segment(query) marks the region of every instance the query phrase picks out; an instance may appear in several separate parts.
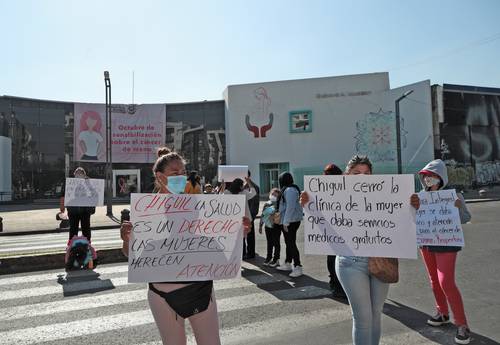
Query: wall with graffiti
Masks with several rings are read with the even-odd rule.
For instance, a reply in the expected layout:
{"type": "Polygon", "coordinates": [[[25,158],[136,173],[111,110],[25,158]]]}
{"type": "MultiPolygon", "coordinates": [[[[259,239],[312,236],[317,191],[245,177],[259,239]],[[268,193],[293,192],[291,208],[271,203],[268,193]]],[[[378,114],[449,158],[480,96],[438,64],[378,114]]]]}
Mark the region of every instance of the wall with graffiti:
{"type": "Polygon", "coordinates": [[[442,88],[433,88],[433,98],[439,98],[437,93],[442,91],[442,109],[439,124],[440,148],[439,153],[442,159],[446,161],[452,172],[456,171],[456,180],[450,178],[450,182],[459,186],[472,187],[486,186],[500,183],[500,89],[444,84],[442,88]],[[467,170],[467,174],[463,174],[464,170],[467,170]]]}

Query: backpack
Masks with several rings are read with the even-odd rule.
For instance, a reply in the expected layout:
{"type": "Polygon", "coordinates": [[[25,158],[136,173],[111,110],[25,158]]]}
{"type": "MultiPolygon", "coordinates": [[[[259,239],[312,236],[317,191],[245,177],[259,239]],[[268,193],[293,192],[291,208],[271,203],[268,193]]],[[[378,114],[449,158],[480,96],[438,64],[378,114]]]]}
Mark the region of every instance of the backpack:
{"type": "Polygon", "coordinates": [[[74,236],[68,243],[66,250],[65,261],[65,267],[67,271],[74,269],[94,269],[98,263],[96,262],[97,256],[96,251],[86,237],[82,236],[74,236]]]}

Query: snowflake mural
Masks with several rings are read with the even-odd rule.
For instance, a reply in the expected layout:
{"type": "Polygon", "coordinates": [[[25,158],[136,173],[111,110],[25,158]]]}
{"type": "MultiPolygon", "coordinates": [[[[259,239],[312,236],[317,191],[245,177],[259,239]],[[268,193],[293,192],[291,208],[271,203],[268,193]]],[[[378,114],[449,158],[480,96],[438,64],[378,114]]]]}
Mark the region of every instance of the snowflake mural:
{"type": "MultiPolygon", "coordinates": [[[[365,114],[364,118],[356,123],[357,134],[355,136],[356,141],[355,146],[358,153],[366,154],[371,159],[375,161],[396,161],[396,135],[395,114],[391,111],[385,112],[381,109],[376,113],[372,112],[365,114]]],[[[407,145],[407,140],[406,136],[408,132],[404,128],[404,119],[401,117],[401,145],[404,149],[407,145]]]]}

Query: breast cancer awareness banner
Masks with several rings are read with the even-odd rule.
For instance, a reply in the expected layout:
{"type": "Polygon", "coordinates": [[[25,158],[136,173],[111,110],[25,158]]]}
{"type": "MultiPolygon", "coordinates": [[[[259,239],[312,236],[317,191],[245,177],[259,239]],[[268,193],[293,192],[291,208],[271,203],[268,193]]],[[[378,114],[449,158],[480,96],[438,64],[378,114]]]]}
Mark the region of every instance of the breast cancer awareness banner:
{"type": "MultiPolygon", "coordinates": [[[[111,122],[111,132],[112,162],[117,163],[153,163],[156,156],[156,149],[165,144],[166,109],[164,104],[146,104],[142,105],[112,105],[111,122]]],[[[82,103],[75,103],[74,138],[74,153],[76,161],[97,162],[106,162],[106,116],[104,104],[82,103]]]]}

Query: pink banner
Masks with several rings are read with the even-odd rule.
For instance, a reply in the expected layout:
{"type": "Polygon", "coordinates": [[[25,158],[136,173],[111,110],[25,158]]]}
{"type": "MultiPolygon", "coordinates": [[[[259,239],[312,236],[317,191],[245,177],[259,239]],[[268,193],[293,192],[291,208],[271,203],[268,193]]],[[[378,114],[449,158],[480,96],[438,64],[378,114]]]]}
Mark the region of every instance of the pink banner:
{"type": "MultiPolygon", "coordinates": [[[[112,105],[112,139],[112,161],[116,163],[150,163],[154,161],[156,149],[165,144],[165,134],[166,118],[165,105],[161,104],[153,105],[112,105]]],[[[97,104],[75,103],[74,137],[74,161],[101,162],[106,162],[106,121],[104,104],[97,104]]]]}

